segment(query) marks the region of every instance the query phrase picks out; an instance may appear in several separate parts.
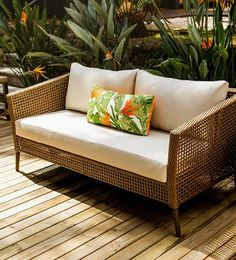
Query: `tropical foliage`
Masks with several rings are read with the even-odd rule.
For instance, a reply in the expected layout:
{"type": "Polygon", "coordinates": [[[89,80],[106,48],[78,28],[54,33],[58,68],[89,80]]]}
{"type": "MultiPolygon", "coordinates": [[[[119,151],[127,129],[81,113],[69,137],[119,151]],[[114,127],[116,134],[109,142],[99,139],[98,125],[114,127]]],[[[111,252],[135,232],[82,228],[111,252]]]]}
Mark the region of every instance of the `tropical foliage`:
{"type": "Polygon", "coordinates": [[[150,95],[141,96],[135,95],[131,95],[119,94],[115,92],[111,91],[107,91],[99,87],[94,87],[92,90],[88,113],[87,112],[87,117],[88,121],[92,123],[105,125],[121,130],[140,135],[148,135],[150,126],[150,122],[153,108],[154,96],[150,95]]]}
{"type": "Polygon", "coordinates": [[[236,57],[235,54],[235,49],[233,46],[233,36],[235,35],[236,25],[236,3],[232,0],[230,6],[224,5],[225,1],[216,1],[213,7],[213,18],[212,27],[209,26],[210,15],[209,10],[209,0],[204,0],[200,1],[196,0],[183,0],[184,7],[188,16],[188,24],[187,26],[188,40],[184,40],[178,35],[177,37],[175,34],[170,28],[167,20],[154,17],[152,18],[154,22],[160,30],[161,38],[160,46],[165,55],[159,64],[155,65],[153,70],[149,70],[156,74],[183,79],[204,80],[215,80],[224,79],[230,82],[230,86],[236,86],[235,66],[234,66],[236,57]],[[227,16],[223,16],[223,11],[227,12],[227,16]]]}
{"type": "Polygon", "coordinates": [[[38,26],[38,25],[49,33],[53,33],[56,35],[64,38],[66,33],[66,27],[62,21],[58,21],[55,17],[49,20],[47,16],[47,11],[45,7],[41,13],[37,4],[32,7],[27,3],[22,7],[19,1],[12,0],[12,5],[15,12],[11,12],[6,5],[4,0],[0,0],[0,31],[5,37],[0,39],[0,43],[5,53],[10,54],[11,59],[7,63],[18,76],[20,73],[20,78],[25,86],[28,86],[38,82],[55,76],[65,71],[65,64],[68,64],[68,58],[61,56],[62,52],[51,42],[38,26]],[[17,71],[15,71],[14,67],[18,67],[17,71]]]}
{"type": "Polygon", "coordinates": [[[136,26],[136,24],[130,25],[126,16],[124,16],[122,20],[118,14],[119,9],[115,8],[113,1],[107,0],[102,0],[100,4],[95,0],[88,0],[88,4],[84,4],[79,0],[74,0],[71,4],[69,8],[65,8],[70,18],[66,23],[68,27],[75,37],[74,41],[67,41],[52,34],[46,33],[64,53],[74,56],[75,60],[85,65],[110,69],[114,70],[123,69],[129,67],[129,61],[128,44],[130,35],[136,26]]]}

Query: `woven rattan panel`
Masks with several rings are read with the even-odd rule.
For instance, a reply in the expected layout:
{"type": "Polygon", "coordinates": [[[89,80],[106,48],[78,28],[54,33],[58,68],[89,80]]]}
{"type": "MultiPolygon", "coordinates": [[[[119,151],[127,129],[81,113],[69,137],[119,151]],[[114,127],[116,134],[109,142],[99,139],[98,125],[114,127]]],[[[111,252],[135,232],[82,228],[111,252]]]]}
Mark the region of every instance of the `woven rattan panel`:
{"type": "Polygon", "coordinates": [[[230,105],[222,109],[217,113],[205,118],[197,123],[182,135],[178,140],[177,163],[176,161],[177,171],[177,177],[176,186],[178,202],[180,204],[216,183],[226,177],[233,174],[235,168],[236,156],[236,135],[235,131],[236,127],[236,121],[235,117],[236,113],[236,106],[234,102],[230,105]]]}
{"type": "Polygon", "coordinates": [[[133,192],[137,193],[150,198],[157,200],[161,202],[168,203],[168,199],[167,184],[143,177],[130,172],[103,164],[96,161],[92,160],[67,152],[26,139],[17,136],[17,140],[20,145],[20,150],[30,154],[44,159],[62,166],[85,175],[102,181],[127,190],[133,192]]]}
{"type": "Polygon", "coordinates": [[[65,108],[65,100],[68,82],[68,77],[67,75],[61,76],[55,79],[47,81],[37,85],[36,87],[26,89],[18,94],[13,96],[15,97],[8,99],[12,102],[11,107],[18,107],[18,110],[14,109],[14,113],[12,112],[13,119],[15,120],[21,118],[26,117],[37,114],[41,114],[47,112],[51,112],[61,110],[65,108]]]}

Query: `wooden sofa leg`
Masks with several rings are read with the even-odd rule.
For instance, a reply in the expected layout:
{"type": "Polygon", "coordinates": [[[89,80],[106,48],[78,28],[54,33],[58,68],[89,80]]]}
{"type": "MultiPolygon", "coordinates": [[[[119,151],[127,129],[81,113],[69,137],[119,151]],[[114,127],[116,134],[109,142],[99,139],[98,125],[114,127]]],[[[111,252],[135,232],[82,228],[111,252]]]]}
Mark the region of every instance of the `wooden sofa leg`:
{"type": "Polygon", "coordinates": [[[179,208],[175,209],[172,208],[172,213],[174,221],[176,234],[177,237],[181,237],[181,230],[180,223],[179,212],[179,208]]]}
{"type": "Polygon", "coordinates": [[[20,160],[20,152],[16,152],[16,159],[15,164],[16,162],[15,167],[16,171],[19,172],[20,160]]]}

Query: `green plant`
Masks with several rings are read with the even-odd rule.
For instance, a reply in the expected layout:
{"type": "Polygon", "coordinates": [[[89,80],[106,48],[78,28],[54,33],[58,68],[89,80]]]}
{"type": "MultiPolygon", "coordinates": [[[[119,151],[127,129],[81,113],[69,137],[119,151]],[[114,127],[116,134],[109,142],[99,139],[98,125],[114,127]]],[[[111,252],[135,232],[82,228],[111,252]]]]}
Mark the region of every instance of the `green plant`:
{"type": "Polygon", "coordinates": [[[135,24],[133,23],[143,22],[149,12],[151,13],[156,10],[151,7],[153,7],[152,0],[132,0],[134,1],[128,0],[115,0],[114,3],[115,8],[118,18],[124,19],[122,18],[127,17],[129,24],[135,24]]]}
{"type": "Polygon", "coordinates": [[[228,14],[227,21],[223,21],[223,13],[222,4],[218,2],[213,5],[213,16],[214,16],[212,29],[209,26],[209,21],[210,17],[209,12],[209,0],[204,0],[200,1],[194,0],[184,0],[183,3],[187,14],[188,22],[187,26],[188,40],[184,40],[180,37],[175,35],[173,31],[169,28],[168,21],[163,18],[163,22],[156,17],[152,17],[154,22],[160,30],[161,40],[160,46],[165,55],[161,62],[153,67],[150,71],[156,74],[183,79],[204,80],[218,80],[223,79],[229,81],[231,86],[236,86],[236,79],[234,63],[235,63],[235,49],[233,45],[233,38],[235,34],[236,22],[236,3],[233,2],[231,6],[228,9],[228,14]]]}
{"type": "Polygon", "coordinates": [[[126,17],[122,20],[118,19],[118,15],[112,2],[113,1],[103,0],[99,3],[95,0],[88,0],[88,4],[83,4],[78,0],[74,0],[66,10],[70,18],[66,23],[68,27],[75,37],[74,41],[66,41],[66,40],[49,33],[45,32],[64,53],[74,56],[75,60],[87,65],[115,70],[127,68],[129,65],[129,59],[128,46],[130,34],[136,26],[137,24],[129,25],[126,17]],[[76,43],[77,47],[73,47],[76,43]]]}
{"type": "Polygon", "coordinates": [[[64,38],[66,34],[66,27],[62,21],[58,21],[55,17],[49,20],[47,17],[47,11],[45,7],[41,13],[37,4],[32,7],[26,2],[23,7],[18,0],[12,0],[12,5],[15,12],[10,12],[3,0],[0,0],[0,32],[2,32],[7,40],[1,39],[0,44],[3,48],[5,53],[14,53],[14,58],[7,62],[14,72],[16,71],[14,68],[17,67],[18,75],[20,72],[20,78],[23,82],[25,86],[28,86],[43,80],[56,76],[66,70],[67,61],[67,57],[61,56],[62,52],[51,42],[38,26],[39,25],[46,31],[49,33],[53,33],[58,36],[64,38]],[[45,74],[37,74],[37,67],[44,68],[45,74]]]}

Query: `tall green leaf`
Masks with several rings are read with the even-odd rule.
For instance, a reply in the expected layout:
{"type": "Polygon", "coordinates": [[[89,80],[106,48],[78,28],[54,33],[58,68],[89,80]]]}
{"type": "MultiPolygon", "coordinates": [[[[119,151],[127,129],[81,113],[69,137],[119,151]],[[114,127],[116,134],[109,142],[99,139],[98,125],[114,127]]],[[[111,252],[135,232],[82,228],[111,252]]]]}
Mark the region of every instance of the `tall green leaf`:
{"type": "Polygon", "coordinates": [[[54,42],[58,47],[60,49],[69,53],[72,52],[77,52],[78,50],[78,49],[74,47],[66,40],[62,38],[56,36],[52,34],[47,33],[42,27],[38,25],[39,28],[54,42]]]}
{"type": "Polygon", "coordinates": [[[216,44],[219,45],[224,43],[225,39],[225,33],[222,22],[220,22],[217,24],[216,31],[216,44]]]}
{"type": "Polygon", "coordinates": [[[92,37],[95,42],[101,49],[105,54],[108,52],[108,48],[101,42],[103,41],[101,41],[93,35],[91,34],[90,33],[91,39],[92,37]]]}
{"type": "Polygon", "coordinates": [[[11,18],[11,13],[7,7],[4,3],[4,0],[0,0],[0,6],[3,10],[5,14],[6,14],[8,18],[11,18]]]}
{"type": "Polygon", "coordinates": [[[90,0],[91,2],[94,6],[97,12],[101,17],[103,20],[104,21],[106,22],[108,17],[107,11],[102,8],[104,7],[100,5],[94,0],[90,0]]]}
{"type": "Polygon", "coordinates": [[[115,50],[114,55],[115,60],[119,62],[121,62],[122,56],[124,50],[124,46],[126,42],[126,38],[124,38],[119,44],[115,50]]]}
{"type": "Polygon", "coordinates": [[[114,8],[113,4],[111,4],[108,15],[107,30],[108,34],[110,37],[114,37],[114,15],[113,17],[114,12],[114,8]]]}
{"type": "Polygon", "coordinates": [[[138,24],[133,24],[135,25],[132,25],[128,28],[126,30],[122,31],[119,37],[118,36],[118,40],[119,44],[122,40],[130,35],[137,25],[138,24]]]}
{"type": "Polygon", "coordinates": [[[72,21],[68,20],[70,21],[67,21],[67,23],[69,27],[74,33],[74,34],[88,45],[91,49],[93,45],[93,42],[91,38],[89,33],[80,26],[76,24],[72,21]]]}
{"type": "Polygon", "coordinates": [[[19,1],[17,0],[12,0],[12,5],[15,12],[17,16],[17,18],[19,18],[20,20],[22,10],[22,6],[21,6],[19,1]]]}
{"type": "Polygon", "coordinates": [[[188,34],[191,40],[194,45],[200,48],[201,46],[202,39],[198,31],[194,25],[190,24],[188,24],[187,27],[188,34]]]}
{"type": "MultiPolygon", "coordinates": [[[[94,45],[92,49],[95,57],[98,58],[99,56],[99,46],[96,40],[94,43],[94,45]]],[[[101,42],[102,36],[104,31],[104,27],[101,27],[96,38],[97,38],[98,41],[101,42]]]]}
{"type": "Polygon", "coordinates": [[[162,23],[157,17],[153,16],[152,15],[152,19],[153,21],[159,29],[160,31],[161,36],[164,42],[169,46],[168,48],[170,51],[171,49],[174,56],[174,53],[178,53],[179,50],[176,44],[175,38],[171,35],[170,31],[167,30],[162,23]]]}
{"type": "Polygon", "coordinates": [[[208,76],[209,71],[206,60],[202,60],[202,61],[199,66],[199,72],[201,80],[206,80],[207,74],[208,76]]]}
{"type": "Polygon", "coordinates": [[[198,67],[199,61],[199,59],[197,51],[194,47],[195,46],[190,45],[189,49],[190,49],[191,56],[193,57],[196,64],[198,67]]]}

